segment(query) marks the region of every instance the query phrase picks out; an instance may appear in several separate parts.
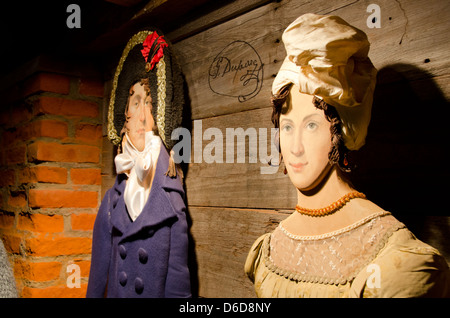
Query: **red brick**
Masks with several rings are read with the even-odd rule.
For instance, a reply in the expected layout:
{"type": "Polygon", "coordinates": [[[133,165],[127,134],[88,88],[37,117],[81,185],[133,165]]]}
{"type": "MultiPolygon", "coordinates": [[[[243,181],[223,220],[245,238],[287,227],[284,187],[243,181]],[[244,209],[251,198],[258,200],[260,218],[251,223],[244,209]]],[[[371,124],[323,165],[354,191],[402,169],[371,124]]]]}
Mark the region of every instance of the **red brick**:
{"type": "Polygon", "coordinates": [[[83,237],[58,237],[40,236],[42,237],[37,237],[25,239],[24,246],[27,255],[34,256],[48,256],[46,257],[54,256],[67,255],[90,254],[92,242],[91,238],[83,237]]]}
{"type": "Polygon", "coordinates": [[[59,215],[53,215],[31,214],[21,214],[18,218],[17,229],[22,230],[26,230],[36,232],[54,233],[58,232],[62,232],[64,229],[64,221],[63,216],[59,215]]]}
{"type": "Polygon", "coordinates": [[[79,260],[75,260],[73,263],[79,266],[80,266],[81,276],[82,277],[89,277],[90,268],[91,262],[89,261],[79,260]]]}
{"type": "Polygon", "coordinates": [[[34,122],[30,122],[23,125],[19,126],[9,130],[4,131],[2,141],[2,145],[5,147],[9,147],[21,142],[24,142],[32,138],[36,137],[34,133],[34,127],[35,123],[34,122]]]}
{"type": "Polygon", "coordinates": [[[8,148],[12,146],[19,141],[25,140],[25,138],[22,138],[23,130],[25,128],[17,128],[19,129],[8,130],[4,131],[2,135],[2,148],[8,148]]]}
{"type": "Polygon", "coordinates": [[[18,277],[28,279],[26,280],[40,282],[55,280],[60,278],[61,274],[61,270],[62,264],[59,262],[30,262],[22,260],[16,260],[14,267],[14,274],[16,278],[18,277]]]}
{"type": "Polygon", "coordinates": [[[3,211],[1,211],[0,214],[0,228],[3,229],[9,229],[13,227],[14,225],[15,215],[16,214],[3,211]]]}
{"type": "Polygon", "coordinates": [[[0,181],[0,187],[2,187],[15,184],[15,171],[11,169],[7,169],[9,170],[1,170],[0,173],[1,176],[0,181]]]}
{"type": "Polygon", "coordinates": [[[97,147],[86,145],[58,144],[60,143],[50,142],[37,141],[28,146],[28,161],[45,161],[68,162],[85,162],[98,163],[100,156],[100,149],[97,147]]]}
{"type": "Polygon", "coordinates": [[[61,139],[68,136],[68,127],[67,123],[62,121],[56,120],[41,120],[33,122],[33,135],[37,137],[48,137],[61,139]]]}
{"type": "Polygon", "coordinates": [[[59,167],[39,166],[34,166],[32,167],[24,168],[19,174],[19,183],[23,184],[26,183],[34,183],[38,182],[45,183],[52,183],[65,184],[67,181],[67,169],[59,167]]]}
{"type": "Polygon", "coordinates": [[[82,283],[80,288],[69,288],[65,285],[52,286],[43,288],[38,288],[24,287],[22,292],[21,297],[26,298],[85,298],[87,289],[87,283],[82,283]]]}
{"type": "Polygon", "coordinates": [[[88,168],[84,169],[78,168],[73,168],[70,170],[71,174],[71,179],[74,184],[85,184],[100,185],[101,183],[101,169],[93,168],[88,168]]]}
{"type": "Polygon", "coordinates": [[[81,141],[84,142],[94,144],[100,144],[102,140],[102,125],[82,124],[84,123],[77,125],[76,129],[75,134],[76,139],[81,141]]]}
{"type": "Polygon", "coordinates": [[[10,235],[6,234],[2,234],[2,239],[6,250],[10,253],[15,254],[19,254],[20,252],[20,248],[22,239],[22,235],[20,236],[10,235]]]}
{"type": "Polygon", "coordinates": [[[94,118],[98,117],[99,113],[99,108],[98,104],[90,101],[78,100],[46,96],[41,96],[35,104],[35,114],[49,114],[71,116],[91,117],[94,118]]]}
{"type": "Polygon", "coordinates": [[[79,89],[80,94],[88,96],[101,97],[103,97],[104,93],[104,86],[103,82],[97,80],[87,79],[81,79],[79,89]]]}
{"type": "Polygon", "coordinates": [[[10,120],[7,122],[7,126],[10,127],[14,127],[21,123],[28,122],[31,118],[32,120],[33,115],[30,109],[29,105],[24,104],[20,104],[22,105],[13,108],[11,114],[10,120]]]}
{"type": "Polygon", "coordinates": [[[8,205],[12,207],[21,208],[23,208],[27,206],[26,196],[25,192],[21,191],[17,191],[19,192],[11,192],[11,193],[8,200],[8,205]]]}
{"type": "Polygon", "coordinates": [[[4,194],[5,193],[2,193],[7,191],[2,191],[1,187],[0,189],[0,211],[5,210],[6,206],[5,202],[4,201],[4,194]]]}
{"type": "Polygon", "coordinates": [[[29,206],[35,208],[39,207],[44,208],[63,208],[67,207],[90,208],[96,208],[98,204],[98,193],[94,191],[83,191],[61,190],[39,189],[29,189],[29,206]]]}
{"type": "Polygon", "coordinates": [[[6,165],[21,164],[26,162],[26,145],[24,144],[20,144],[7,149],[2,150],[4,151],[4,161],[6,165]]]}
{"type": "Polygon", "coordinates": [[[14,145],[20,142],[34,139],[38,137],[47,137],[61,139],[68,137],[68,127],[67,123],[62,121],[56,120],[51,120],[46,119],[34,121],[13,130],[8,130],[3,133],[2,143],[3,147],[9,147],[14,145]]]}
{"type": "Polygon", "coordinates": [[[89,214],[86,213],[82,214],[72,214],[71,217],[71,226],[72,230],[93,230],[94,225],[96,217],[96,214],[89,214]]]}
{"type": "Polygon", "coordinates": [[[33,76],[25,82],[23,91],[23,95],[26,96],[36,93],[45,91],[46,92],[50,92],[62,94],[68,94],[70,89],[70,78],[66,76],[57,74],[45,73],[40,73],[33,76]]]}

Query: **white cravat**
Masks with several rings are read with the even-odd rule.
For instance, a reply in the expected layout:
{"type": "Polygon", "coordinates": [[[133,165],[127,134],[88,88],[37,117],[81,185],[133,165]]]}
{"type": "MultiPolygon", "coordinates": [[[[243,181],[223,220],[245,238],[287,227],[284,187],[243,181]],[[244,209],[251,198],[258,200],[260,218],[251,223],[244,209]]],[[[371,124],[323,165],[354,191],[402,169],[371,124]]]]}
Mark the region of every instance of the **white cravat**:
{"type": "Polygon", "coordinates": [[[155,136],[152,131],[145,133],[145,148],[142,152],[138,151],[129,138],[127,134],[125,134],[125,141],[123,145],[123,152],[115,156],[116,174],[125,173],[129,176],[125,187],[124,198],[127,209],[130,216],[133,221],[139,216],[148,198],[150,188],[151,172],[153,167],[156,163],[159,153],[161,144],[161,140],[159,136],[155,136]]]}

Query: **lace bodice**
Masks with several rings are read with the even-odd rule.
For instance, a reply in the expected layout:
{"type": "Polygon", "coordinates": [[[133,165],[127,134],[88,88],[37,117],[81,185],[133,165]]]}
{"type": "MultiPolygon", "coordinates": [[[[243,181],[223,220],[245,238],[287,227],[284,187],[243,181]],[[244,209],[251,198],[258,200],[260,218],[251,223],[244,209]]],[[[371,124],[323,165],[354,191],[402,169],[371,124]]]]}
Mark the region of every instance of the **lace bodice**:
{"type": "Polygon", "coordinates": [[[405,226],[387,212],[381,212],[372,215],[340,230],[316,236],[296,236],[288,232],[283,226],[282,221],[271,235],[269,257],[266,265],[278,274],[297,281],[312,282],[328,284],[344,284],[352,279],[366,266],[371,262],[393,232],[405,226]]]}
{"type": "Polygon", "coordinates": [[[450,297],[450,270],[445,260],[437,250],[416,238],[404,225],[387,212],[381,212],[372,215],[356,223],[336,231],[316,236],[295,236],[285,230],[283,221],[272,233],[263,234],[253,243],[246,260],[244,268],[246,274],[254,284],[256,295],[260,297],[342,298],[353,297],[450,297]]]}

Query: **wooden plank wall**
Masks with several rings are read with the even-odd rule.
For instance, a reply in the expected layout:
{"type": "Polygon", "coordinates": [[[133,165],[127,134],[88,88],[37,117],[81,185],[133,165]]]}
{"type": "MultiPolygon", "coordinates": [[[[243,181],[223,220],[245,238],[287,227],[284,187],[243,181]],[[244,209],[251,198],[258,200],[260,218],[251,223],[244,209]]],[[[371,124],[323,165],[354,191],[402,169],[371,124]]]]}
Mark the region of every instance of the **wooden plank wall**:
{"type": "MultiPolygon", "coordinates": [[[[390,0],[350,1],[294,1],[284,0],[271,2],[254,1],[254,9],[242,13],[242,1],[236,1],[224,20],[224,11],[212,12],[197,20],[168,34],[168,38],[174,40],[177,55],[182,65],[189,91],[193,147],[185,182],[191,224],[193,267],[198,297],[255,297],[253,287],[244,275],[243,267],[249,248],[257,237],[271,230],[291,212],[296,202],[296,192],[289,180],[281,171],[271,174],[261,174],[261,167],[268,167],[262,162],[256,148],[247,146],[251,137],[235,145],[235,158],[226,164],[226,147],[234,144],[231,140],[226,140],[226,128],[254,129],[266,128],[270,145],[271,111],[269,103],[272,82],[286,54],[280,37],[284,29],[299,16],[307,12],[338,15],[368,34],[371,45],[370,57],[379,71],[378,85],[367,145],[355,156],[359,169],[351,176],[355,185],[377,204],[390,211],[401,220],[421,239],[438,248],[450,262],[450,250],[447,243],[450,236],[450,212],[446,205],[446,182],[450,175],[445,159],[444,145],[448,145],[449,133],[444,121],[449,113],[447,100],[450,95],[449,76],[450,63],[448,57],[450,46],[448,39],[450,4],[444,0],[394,1],[390,0]],[[371,13],[366,8],[373,3],[379,5],[381,12],[381,28],[369,28],[366,21],[371,13]],[[237,149],[244,146],[246,150],[245,163],[237,163],[237,149]],[[205,163],[205,153],[214,155],[223,162],[205,163]],[[223,22],[210,26],[216,18],[223,22]],[[215,136],[202,136],[207,131],[215,136]],[[210,152],[213,145],[217,145],[214,152],[210,152]],[[221,157],[220,144],[224,147],[221,157]],[[256,163],[248,163],[256,157],[256,163]]],[[[113,183],[111,147],[104,143],[104,191],[113,183]]]]}

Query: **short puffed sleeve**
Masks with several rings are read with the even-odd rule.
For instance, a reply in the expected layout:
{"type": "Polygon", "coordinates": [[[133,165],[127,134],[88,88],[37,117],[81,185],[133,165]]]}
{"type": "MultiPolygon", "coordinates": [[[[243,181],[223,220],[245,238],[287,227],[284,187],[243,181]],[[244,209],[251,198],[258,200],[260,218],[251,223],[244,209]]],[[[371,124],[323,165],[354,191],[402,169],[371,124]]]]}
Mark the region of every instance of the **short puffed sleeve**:
{"type": "Polygon", "coordinates": [[[259,237],[253,244],[247,256],[246,262],[245,263],[244,270],[246,274],[252,282],[254,282],[255,274],[256,271],[261,261],[262,255],[262,248],[264,241],[270,237],[270,236],[269,232],[259,237]]]}
{"type": "Polygon", "coordinates": [[[436,249],[417,239],[408,229],[404,228],[399,230],[392,234],[385,246],[376,257],[355,279],[352,285],[351,296],[369,298],[373,297],[380,298],[399,298],[422,297],[450,297],[450,271],[445,259],[436,249]]]}

